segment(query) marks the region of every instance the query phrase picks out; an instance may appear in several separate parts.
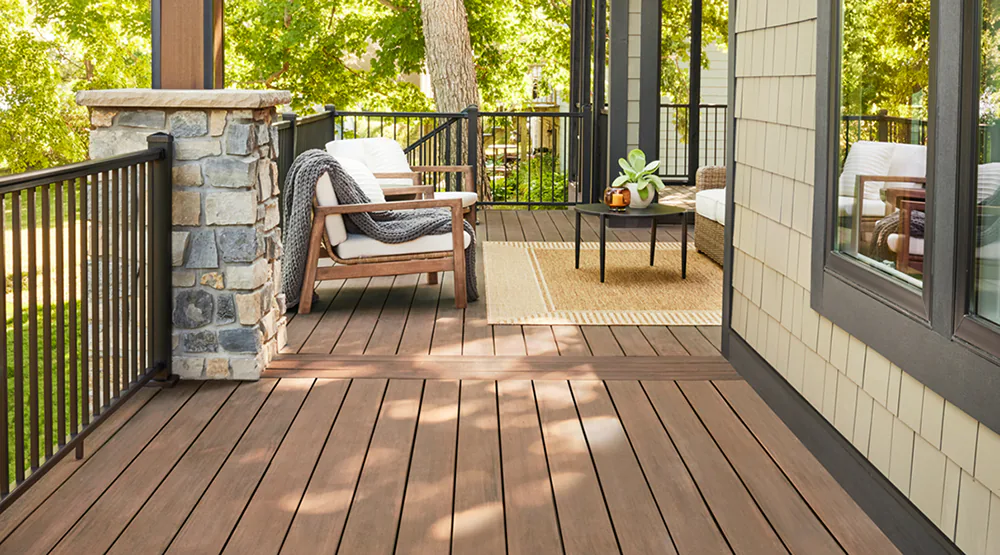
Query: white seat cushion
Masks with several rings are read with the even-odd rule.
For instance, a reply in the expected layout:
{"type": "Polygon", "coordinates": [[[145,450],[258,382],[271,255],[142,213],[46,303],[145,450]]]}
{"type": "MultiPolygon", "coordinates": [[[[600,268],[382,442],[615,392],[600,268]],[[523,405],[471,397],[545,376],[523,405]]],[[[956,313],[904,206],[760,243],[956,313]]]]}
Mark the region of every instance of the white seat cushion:
{"type": "MultiPolygon", "coordinates": [[[[924,252],[924,238],[912,238],[911,236],[909,247],[909,254],[919,256],[923,256],[924,252]]],[[[887,238],[887,245],[892,252],[899,252],[901,238],[900,234],[892,233],[887,238]]]]}
{"type": "MultiPolygon", "coordinates": [[[[393,244],[381,242],[364,235],[354,234],[347,234],[347,239],[335,247],[337,256],[344,259],[350,259],[383,256],[389,256],[433,252],[452,251],[452,234],[450,233],[435,235],[428,235],[406,242],[393,244]]],[[[472,238],[468,232],[463,232],[464,238],[464,246],[468,247],[471,243],[472,238]]]]}
{"type": "MultiPolygon", "coordinates": [[[[349,139],[327,142],[326,147],[327,152],[336,157],[342,156],[357,159],[364,163],[372,173],[389,173],[412,172],[401,145],[391,138],[376,137],[377,138],[349,139]]],[[[412,180],[407,178],[379,178],[378,182],[382,187],[413,186],[412,180]]]]}
{"type": "Polygon", "coordinates": [[[696,213],[720,224],[725,226],[726,196],[726,188],[719,189],[709,189],[697,192],[695,196],[695,205],[696,213]]]}
{"type": "Polygon", "coordinates": [[[462,202],[462,207],[467,208],[473,206],[478,202],[478,195],[474,192],[434,192],[434,199],[449,199],[460,198],[462,202]]]}
{"type": "MultiPolygon", "coordinates": [[[[328,173],[324,172],[318,179],[316,187],[316,194],[317,204],[322,207],[338,206],[338,203],[333,188],[331,180],[328,173]]],[[[328,215],[325,222],[328,239],[331,247],[338,245],[347,239],[347,232],[342,215],[328,215]]]]}
{"type": "MultiPolygon", "coordinates": [[[[880,200],[874,200],[865,198],[863,201],[862,215],[868,217],[884,217],[886,214],[886,203],[880,200]]],[[[842,216],[851,216],[853,213],[853,209],[855,201],[854,197],[838,196],[838,202],[839,214],[842,216]]]]}

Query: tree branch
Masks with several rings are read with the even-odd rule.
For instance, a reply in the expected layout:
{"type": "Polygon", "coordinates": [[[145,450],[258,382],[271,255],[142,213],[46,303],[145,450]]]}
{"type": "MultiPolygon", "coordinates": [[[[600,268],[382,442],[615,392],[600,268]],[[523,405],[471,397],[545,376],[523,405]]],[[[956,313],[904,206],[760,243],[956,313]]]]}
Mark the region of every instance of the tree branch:
{"type": "Polygon", "coordinates": [[[380,4],[394,11],[401,12],[405,12],[410,9],[407,7],[401,6],[394,4],[388,0],[377,0],[380,4]]]}

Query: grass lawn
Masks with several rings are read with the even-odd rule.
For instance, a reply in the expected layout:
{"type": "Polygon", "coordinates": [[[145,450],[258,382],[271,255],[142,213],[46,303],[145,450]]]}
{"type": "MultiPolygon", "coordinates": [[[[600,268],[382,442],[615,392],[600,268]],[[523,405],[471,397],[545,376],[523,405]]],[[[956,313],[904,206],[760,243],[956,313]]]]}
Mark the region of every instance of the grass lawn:
{"type": "MultiPolygon", "coordinates": [[[[32,349],[28,330],[30,317],[35,316],[38,328],[38,343],[35,349],[37,355],[39,372],[37,385],[39,402],[39,440],[40,464],[45,452],[45,422],[50,419],[52,423],[54,442],[58,442],[58,410],[57,387],[59,370],[57,357],[60,351],[56,331],[58,324],[56,308],[52,307],[50,314],[52,323],[52,338],[47,344],[43,341],[43,322],[44,310],[40,309],[33,315],[27,308],[22,311],[21,318],[23,329],[22,352],[23,366],[22,379],[24,407],[23,405],[25,469],[30,468],[30,420],[29,393],[31,384],[30,375],[30,354],[32,349]],[[51,383],[52,387],[52,404],[46,410],[43,385],[43,361],[46,352],[51,353],[52,361],[51,383]]],[[[16,439],[15,430],[15,402],[14,317],[9,317],[5,323],[6,345],[7,430],[8,467],[10,481],[14,481],[16,439]]],[[[65,363],[64,368],[66,382],[65,393],[65,421],[69,427],[69,362],[70,344],[79,351],[79,336],[73,339],[66,337],[67,344],[63,349],[65,363]]],[[[66,334],[69,330],[70,306],[66,303],[65,312],[66,334]]],[[[11,304],[7,303],[7,314],[11,315],[11,304]]],[[[80,330],[79,314],[76,329],[80,330]]],[[[53,453],[58,448],[54,446],[53,453]]]]}

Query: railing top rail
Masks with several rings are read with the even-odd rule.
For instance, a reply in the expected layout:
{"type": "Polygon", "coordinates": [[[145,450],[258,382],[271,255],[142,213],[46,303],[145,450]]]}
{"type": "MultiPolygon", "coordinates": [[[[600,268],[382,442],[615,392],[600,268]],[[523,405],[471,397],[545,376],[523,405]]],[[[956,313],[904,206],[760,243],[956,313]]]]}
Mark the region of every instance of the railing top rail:
{"type": "Polygon", "coordinates": [[[144,150],[102,159],[87,161],[56,167],[0,177],[0,193],[8,193],[103,172],[125,168],[136,164],[162,159],[164,149],[152,148],[144,150]]]}
{"type": "Polygon", "coordinates": [[[845,121],[899,121],[908,122],[927,123],[927,120],[923,120],[916,118],[908,118],[899,116],[877,115],[842,115],[841,118],[845,121]]]}
{"type": "MultiPolygon", "coordinates": [[[[704,108],[725,108],[729,105],[726,104],[710,103],[703,103],[698,106],[704,108]]],[[[660,107],[677,107],[688,108],[690,105],[686,103],[660,103],[660,107]]]]}
{"type": "Polygon", "coordinates": [[[462,118],[458,117],[450,117],[444,122],[438,125],[432,130],[411,144],[404,148],[404,153],[408,154],[438,135],[445,129],[462,118]]]}
{"type": "Polygon", "coordinates": [[[297,121],[297,125],[302,125],[324,120],[325,119],[329,119],[333,116],[333,112],[326,111],[322,111],[302,116],[300,116],[297,121]]]}
{"type": "Polygon", "coordinates": [[[285,129],[291,127],[291,120],[280,120],[272,123],[272,128],[279,130],[285,129]]]}
{"type": "Polygon", "coordinates": [[[520,112],[480,112],[479,116],[496,117],[503,117],[507,116],[514,117],[564,117],[583,118],[583,112],[540,112],[522,111],[520,112]]]}
{"type": "Polygon", "coordinates": [[[333,113],[337,116],[354,116],[377,117],[394,117],[398,118],[405,117],[436,118],[465,118],[468,114],[464,112],[455,113],[433,112],[401,112],[361,111],[338,111],[333,113]]]}

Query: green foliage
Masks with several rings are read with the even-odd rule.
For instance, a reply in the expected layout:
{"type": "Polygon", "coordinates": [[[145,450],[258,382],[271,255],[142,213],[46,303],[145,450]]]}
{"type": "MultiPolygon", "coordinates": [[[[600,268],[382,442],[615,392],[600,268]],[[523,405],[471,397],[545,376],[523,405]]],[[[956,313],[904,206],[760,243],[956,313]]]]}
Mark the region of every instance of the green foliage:
{"type": "MultiPolygon", "coordinates": [[[[690,0],[662,0],[661,72],[661,94],[668,97],[675,103],[686,103],[688,98],[688,64],[690,60],[690,41],[691,5],[690,0]]],[[[728,0],[704,0],[702,18],[702,67],[708,69],[710,64],[705,54],[705,47],[713,43],[724,50],[728,44],[728,0]]]]}
{"type": "Polygon", "coordinates": [[[656,173],[660,165],[659,161],[646,162],[646,157],[643,151],[639,149],[634,149],[628,153],[628,159],[620,158],[618,162],[623,171],[612,183],[612,187],[620,187],[627,183],[634,184],[641,199],[646,200],[652,193],[653,188],[661,192],[665,190],[665,186],[656,173]]]}
{"type": "Polygon", "coordinates": [[[498,169],[494,172],[497,176],[491,182],[492,200],[498,202],[511,201],[530,202],[565,202],[567,194],[567,176],[560,171],[559,159],[550,152],[546,151],[509,162],[505,166],[502,172],[498,169]]]}

